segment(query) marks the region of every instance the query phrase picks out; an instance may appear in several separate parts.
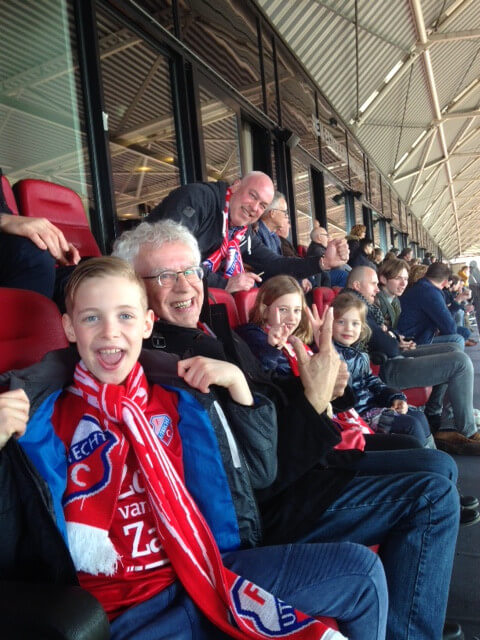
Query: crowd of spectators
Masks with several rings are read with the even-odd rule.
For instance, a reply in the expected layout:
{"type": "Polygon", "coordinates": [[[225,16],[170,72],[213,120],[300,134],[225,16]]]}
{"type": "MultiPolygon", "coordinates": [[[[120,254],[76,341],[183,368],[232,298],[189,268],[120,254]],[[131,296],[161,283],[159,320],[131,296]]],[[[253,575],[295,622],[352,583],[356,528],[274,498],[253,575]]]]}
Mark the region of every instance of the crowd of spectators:
{"type": "MultiPolygon", "coordinates": [[[[265,589],[311,616],[336,616],[342,633],[353,639],[432,640],[458,638],[444,623],[458,522],[469,524],[480,521],[476,498],[457,496],[455,463],[448,454],[480,455],[480,434],[473,402],[473,365],[464,347],[476,345],[467,321],[480,300],[480,272],[475,263],[455,275],[429,253],[419,265],[410,248],[384,253],[367,237],[365,225],[355,225],[346,238],[331,238],[327,230],[315,223],[308,248],[300,253],[289,240],[290,220],[286,199],[263,172],[252,172],[232,183],[194,183],[177,188],[153,209],[146,222],[125,233],[115,242],[114,255],[131,264],[136,276],[109,261],[91,276],[85,262],[79,285],[67,284],[66,332],[84,360],[76,374],[121,388],[125,381],[105,373],[116,370],[130,344],[142,342],[150,357],[149,381],[161,380],[167,351],[179,357],[174,385],[208,397],[207,419],[233,431],[224,444],[231,449],[236,438],[247,461],[247,477],[236,488],[244,499],[235,523],[262,521],[262,532],[247,538],[253,554],[218,542],[226,521],[194,487],[188,471],[189,438],[182,432],[175,436],[185,449],[185,482],[223,555],[217,562],[246,577],[250,589],[265,589]],[[203,298],[207,287],[221,288],[232,294],[260,287],[250,323],[235,333],[220,312],[214,316],[203,298]],[[110,298],[105,283],[99,285],[101,293],[75,328],[73,302],[94,296],[82,281],[117,278],[120,293],[113,293],[115,322],[107,319],[95,339],[86,336],[110,298]],[[309,303],[312,287],[343,287],[334,311],[321,315],[309,303]],[[123,290],[136,301],[130,306],[146,321],[125,344],[117,316],[132,315],[121,303],[123,290]],[[424,409],[409,408],[403,388],[433,386],[424,409]],[[268,580],[261,565],[274,574],[284,567],[283,580],[277,583],[268,580]],[[157,321],[142,311],[144,296],[157,321]],[[379,559],[364,545],[380,544],[379,559]],[[380,365],[379,378],[370,372],[370,362],[380,365]],[[258,458],[270,471],[259,472],[258,458]]],[[[112,574],[127,605],[114,604],[108,577],[92,579],[90,565],[79,565],[82,582],[110,611],[114,636],[120,638],[123,624],[132,625],[139,640],[150,637],[139,619],[146,615],[152,624],[164,624],[165,639],[175,626],[171,597],[191,620],[181,622],[203,639],[226,636],[260,638],[258,628],[247,632],[240,612],[221,614],[212,604],[217,592],[205,597],[188,583],[171,556],[181,592],[172,592],[161,571],[143,597],[116,566],[112,574]],[[235,632],[231,626],[232,614],[238,617],[235,632]]],[[[32,289],[52,298],[55,286],[55,263],[74,269],[79,253],[52,224],[44,219],[23,221],[4,208],[0,216],[0,285],[32,289]]],[[[9,391],[0,395],[0,447],[14,434],[27,433],[21,440],[50,487],[60,492],[27,427],[28,396],[9,391]]],[[[127,549],[118,519],[102,524],[127,549]]],[[[221,462],[226,482],[237,467],[234,456],[221,462]]],[[[160,520],[146,515],[142,525],[161,528],[160,520]]],[[[127,488],[119,472],[115,500],[127,488]]],[[[174,423],[190,410],[179,402],[174,423]]],[[[63,511],[60,494],[55,505],[60,523],[63,511]]],[[[135,568],[135,555],[126,554],[126,563],[135,568]]],[[[195,455],[206,456],[207,439],[195,455]]],[[[138,451],[135,470],[144,460],[138,451]]],[[[90,515],[96,518],[101,500],[90,515]]],[[[175,490],[185,490],[181,478],[175,490]]]]}

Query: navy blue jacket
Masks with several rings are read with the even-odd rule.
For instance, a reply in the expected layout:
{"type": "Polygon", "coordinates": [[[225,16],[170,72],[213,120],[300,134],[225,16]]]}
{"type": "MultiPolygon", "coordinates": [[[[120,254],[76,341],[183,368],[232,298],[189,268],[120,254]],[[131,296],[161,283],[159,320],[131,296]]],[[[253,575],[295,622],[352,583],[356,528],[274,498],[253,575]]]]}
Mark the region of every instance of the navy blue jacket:
{"type": "Polygon", "coordinates": [[[350,374],[349,385],[355,395],[355,409],[361,414],[371,409],[378,407],[390,407],[394,399],[401,399],[406,400],[406,396],[401,392],[387,386],[379,377],[372,374],[370,367],[370,362],[367,354],[353,347],[348,347],[334,342],[335,347],[338,352],[346,363],[350,374]]]}
{"type": "Polygon", "coordinates": [[[456,324],[446,304],[442,291],[434,285],[427,278],[423,278],[404,293],[401,300],[402,310],[397,327],[399,332],[406,336],[412,336],[417,344],[430,344],[438,328],[440,335],[454,335],[457,331],[456,324]]]}

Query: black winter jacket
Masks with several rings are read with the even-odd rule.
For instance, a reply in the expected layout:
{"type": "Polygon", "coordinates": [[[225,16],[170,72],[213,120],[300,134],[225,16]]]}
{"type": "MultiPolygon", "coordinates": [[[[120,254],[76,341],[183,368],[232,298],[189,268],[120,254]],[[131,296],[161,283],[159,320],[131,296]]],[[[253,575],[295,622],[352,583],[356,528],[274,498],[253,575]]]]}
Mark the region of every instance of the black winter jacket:
{"type": "Polygon", "coordinates": [[[406,396],[400,391],[388,387],[379,377],[372,374],[368,355],[353,347],[348,347],[335,342],[335,347],[338,352],[346,363],[350,374],[349,385],[355,395],[355,409],[361,414],[373,408],[380,407],[390,407],[394,399],[401,399],[406,400],[406,396]]]}
{"type": "MultiPolygon", "coordinates": [[[[264,544],[282,544],[296,541],[312,529],[321,515],[342,493],[345,487],[356,474],[349,467],[352,456],[364,455],[360,452],[334,451],[333,447],[341,440],[336,427],[326,414],[319,415],[305,397],[300,379],[291,377],[278,378],[265,373],[260,364],[243,340],[231,330],[221,312],[223,305],[213,305],[210,309],[214,314],[214,330],[221,340],[208,336],[198,329],[189,329],[157,322],[154,331],[158,338],[157,343],[164,350],[176,353],[183,357],[202,355],[230,361],[241,368],[253,390],[258,389],[274,401],[277,409],[278,425],[278,470],[276,480],[268,487],[256,492],[262,519],[264,544]]],[[[348,392],[345,400],[340,399],[337,406],[338,411],[352,406],[352,397],[348,392]]]]}
{"type": "MultiPolygon", "coordinates": [[[[223,239],[223,213],[226,191],[228,186],[226,182],[219,181],[215,183],[195,183],[184,185],[173,191],[160,203],[156,206],[147,218],[147,222],[154,222],[164,219],[172,219],[186,226],[195,236],[199,245],[202,261],[206,259],[221,246],[223,239]]],[[[307,277],[319,272],[319,258],[286,258],[266,249],[250,226],[240,247],[243,260],[257,272],[265,271],[265,279],[280,274],[288,274],[298,279],[307,277]]],[[[210,273],[207,277],[209,285],[213,287],[226,288],[227,280],[220,273],[210,273]]]]}

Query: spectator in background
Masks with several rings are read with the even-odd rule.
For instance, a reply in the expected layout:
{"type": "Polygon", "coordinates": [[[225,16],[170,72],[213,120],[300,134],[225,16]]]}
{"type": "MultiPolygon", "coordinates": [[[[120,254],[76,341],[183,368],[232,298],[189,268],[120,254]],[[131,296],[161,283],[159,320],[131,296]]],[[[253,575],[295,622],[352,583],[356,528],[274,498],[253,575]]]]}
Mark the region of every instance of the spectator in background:
{"type": "Polygon", "coordinates": [[[477,265],[477,261],[471,261],[470,266],[469,287],[472,292],[472,301],[474,305],[477,328],[480,327],[480,271],[477,265]]]}
{"type": "Polygon", "coordinates": [[[472,294],[470,290],[463,287],[463,283],[458,276],[452,275],[449,281],[448,286],[443,289],[443,293],[446,304],[457,326],[457,333],[464,337],[466,346],[474,346],[478,343],[471,339],[471,331],[465,325],[465,311],[467,307],[466,302],[470,299],[472,294]]]}
{"type": "Polygon", "coordinates": [[[399,258],[404,260],[408,263],[412,262],[413,256],[413,251],[414,250],[409,247],[403,249],[402,250],[398,256],[399,258]]]}
{"type": "Polygon", "coordinates": [[[401,306],[399,298],[404,292],[408,283],[409,273],[409,269],[407,263],[403,260],[397,258],[393,258],[379,266],[378,273],[379,285],[380,289],[375,298],[375,303],[381,310],[384,320],[385,325],[390,329],[396,329],[401,312],[401,306]]]}
{"type": "Polygon", "coordinates": [[[368,238],[364,238],[359,241],[359,249],[352,258],[351,255],[348,262],[349,266],[353,268],[359,266],[368,266],[376,268],[372,260],[374,248],[374,245],[372,240],[368,238]]]}
{"type": "Polygon", "coordinates": [[[366,226],[359,224],[352,227],[349,233],[346,238],[348,245],[350,253],[350,259],[352,259],[360,249],[360,241],[366,237],[366,226]]]}
{"type": "Polygon", "coordinates": [[[421,265],[413,265],[410,269],[409,275],[408,286],[409,287],[413,286],[419,280],[424,277],[428,269],[427,265],[423,264],[421,265]]]}
{"type": "Polygon", "coordinates": [[[289,239],[291,225],[290,218],[286,216],[279,227],[276,232],[279,238],[281,247],[281,254],[285,257],[300,257],[297,251],[294,246],[289,239]]]}
{"type": "Polygon", "coordinates": [[[258,223],[257,232],[257,236],[267,248],[281,256],[281,243],[277,233],[278,230],[285,221],[289,219],[288,209],[285,197],[281,192],[276,191],[272,201],[265,210],[258,223]]]}
{"type": "Polygon", "coordinates": [[[385,257],[383,250],[380,248],[375,248],[373,254],[373,261],[376,266],[380,265],[383,261],[385,257]]]}
{"type": "Polygon", "coordinates": [[[403,294],[402,303],[402,311],[398,324],[399,331],[407,336],[411,336],[418,345],[442,342],[457,342],[463,349],[465,342],[464,338],[457,333],[457,326],[447,307],[442,291],[444,287],[448,285],[448,281],[451,274],[449,266],[442,263],[434,263],[428,267],[425,276],[403,294]]]}
{"type": "Polygon", "coordinates": [[[429,266],[432,262],[432,255],[430,252],[426,252],[422,262],[423,265],[429,266]]]}

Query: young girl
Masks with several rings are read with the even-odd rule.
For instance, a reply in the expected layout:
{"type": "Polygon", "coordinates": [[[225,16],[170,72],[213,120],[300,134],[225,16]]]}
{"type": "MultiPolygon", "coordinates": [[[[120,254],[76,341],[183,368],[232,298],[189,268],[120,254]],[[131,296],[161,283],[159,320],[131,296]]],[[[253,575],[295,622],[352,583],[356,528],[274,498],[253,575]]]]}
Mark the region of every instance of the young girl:
{"type": "Polygon", "coordinates": [[[295,352],[288,340],[291,335],[298,337],[304,344],[308,353],[313,353],[307,345],[312,341],[313,333],[318,331],[321,326],[321,321],[315,308],[313,314],[308,314],[307,307],[302,288],[293,277],[281,275],[269,279],[261,286],[250,316],[250,323],[238,328],[238,333],[243,337],[262,364],[265,371],[273,371],[278,375],[289,376],[293,374],[298,376],[298,369],[295,352]]]}
{"type": "Polygon", "coordinates": [[[369,328],[366,322],[366,306],[360,299],[350,293],[342,293],[335,298],[332,306],[334,311],[333,336],[335,347],[347,364],[350,375],[349,383],[356,396],[355,408],[364,420],[376,431],[411,435],[418,439],[424,446],[433,448],[433,440],[427,420],[422,411],[408,406],[405,395],[400,391],[390,388],[379,378],[371,373],[368,355],[358,350],[355,345],[369,336],[369,328]]]}

